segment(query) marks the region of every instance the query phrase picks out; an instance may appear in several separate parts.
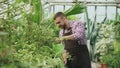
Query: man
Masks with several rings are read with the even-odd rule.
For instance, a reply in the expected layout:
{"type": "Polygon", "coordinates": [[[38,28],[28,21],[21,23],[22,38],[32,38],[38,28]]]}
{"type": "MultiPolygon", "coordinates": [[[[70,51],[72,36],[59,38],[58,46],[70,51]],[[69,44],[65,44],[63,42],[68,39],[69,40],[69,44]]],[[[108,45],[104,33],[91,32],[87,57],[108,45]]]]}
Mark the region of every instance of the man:
{"type": "Polygon", "coordinates": [[[91,68],[91,64],[90,62],[89,55],[86,43],[87,39],[86,38],[85,32],[85,28],[83,23],[79,21],[71,21],[67,20],[67,19],[64,13],[60,12],[59,12],[55,14],[54,18],[55,22],[60,29],[61,27],[60,33],[60,37],[56,39],[57,42],[61,42],[63,41],[65,45],[65,50],[63,54],[63,60],[65,64],[68,68],[91,68]],[[69,53],[70,56],[72,57],[69,59],[67,58],[69,53]]]}

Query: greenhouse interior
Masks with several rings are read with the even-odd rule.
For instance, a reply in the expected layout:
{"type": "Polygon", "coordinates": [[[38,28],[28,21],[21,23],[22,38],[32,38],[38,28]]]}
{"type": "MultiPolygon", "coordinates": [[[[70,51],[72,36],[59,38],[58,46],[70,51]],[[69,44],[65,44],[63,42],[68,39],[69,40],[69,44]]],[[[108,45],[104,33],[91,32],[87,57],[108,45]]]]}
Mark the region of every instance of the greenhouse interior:
{"type": "MultiPolygon", "coordinates": [[[[0,0],[0,68],[120,68],[120,0],[0,0]],[[75,46],[80,45],[76,48],[79,48],[77,52],[80,56],[78,57],[76,61],[75,62],[73,57],[75,57],[71,54],[70,49],[65,48],[70,46],[66,44],[66,42],[73,43],[72,41],[76,41],[77,45],[75,46]],[[81,41],[82,41],[85,40],[86,44],[86,49],[80,49],[83,47],[81,41]],[[72,33],[70,36],[70,34],[66,36],[64,33],[65,31],[69,31],[69,27],[72,33]],[[84,58],[83,60],[81,57],[86,57],[84,51],[87,50],[87,56],[89,59],[84,58]],[[77,23],[75,22],[79,23],[77,25],[73,24],[71,25],[74,25],[73,30],[69,23],[77,23]],[[61,35],[60,37],[60,32],[63,30],[64,31],[62,37],[61,35]],[[64,25],[60,26],[61,22],[64,25]],[[64,52],[66,57],[65,59],[64,57],[64,52]],[[91,65],[87,67],[88,64],[89,65],[90,64],[91,65]],[[90,62],[89,64],[85,63],[90,62]],[[79,53],[83,53],[83,55],[81,54],[79,53]],[[78,63],[80,60],[80,64],[78,63]]],[[[75,50],[74,44],[72,49],[75,50]]]]}

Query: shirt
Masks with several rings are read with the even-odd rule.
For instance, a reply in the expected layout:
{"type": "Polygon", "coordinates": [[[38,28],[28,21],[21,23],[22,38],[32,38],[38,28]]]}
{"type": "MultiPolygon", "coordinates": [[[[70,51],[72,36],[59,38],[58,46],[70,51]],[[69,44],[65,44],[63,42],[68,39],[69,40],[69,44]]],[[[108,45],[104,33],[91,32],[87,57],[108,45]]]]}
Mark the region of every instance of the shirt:
{"type": "MultiPolygon", "coordinates": [[[[87,40],[86,35],[84,23],[78,20],[74,21],[69,21],[71,29],[72,29],[73,34],[72,34],[75,39],[76,40],[80,41],[80,44],[85,45],[87,44],[87,40]]],[[[59,36],[62,37],[63,35],[63,29],[61,29],[59,33],[59,36]]],[[[65,30],[65,33],[69,32],[67,31],[69,30],[65,30]]]]}

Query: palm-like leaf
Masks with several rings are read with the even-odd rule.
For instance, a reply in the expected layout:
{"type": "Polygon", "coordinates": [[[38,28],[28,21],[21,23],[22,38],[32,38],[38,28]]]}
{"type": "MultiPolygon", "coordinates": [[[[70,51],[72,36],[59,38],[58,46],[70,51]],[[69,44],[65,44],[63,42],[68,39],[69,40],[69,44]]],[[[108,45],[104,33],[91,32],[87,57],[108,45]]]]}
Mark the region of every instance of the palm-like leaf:
{"type": "Polygon", "coordinates": [[[76,4],[64,12],[66,16],[68,16],[78,14],[83,13],[85,8],[86,8],[85,5],[82,5],[78,3],[76,4]]]}

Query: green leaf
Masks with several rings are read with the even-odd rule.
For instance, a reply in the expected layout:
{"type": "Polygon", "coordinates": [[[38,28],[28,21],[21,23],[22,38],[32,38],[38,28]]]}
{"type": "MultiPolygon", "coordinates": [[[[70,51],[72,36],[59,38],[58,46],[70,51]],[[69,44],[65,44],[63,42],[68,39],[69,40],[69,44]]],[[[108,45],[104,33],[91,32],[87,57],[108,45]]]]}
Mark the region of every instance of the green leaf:
{"type": "Polygon", "coordinates": [[[0,30],[0,35],[8,35],[8,33],[6,32],[1,32],[0,30]]]}
{"type": "Polygon", "coordinates": [[[85,8],[87,8],[85,6],[78,3],[76,4],[64,12],[66,16],[68,16],[78,14],[83,13],[85,8]]]}
{"type": "Polygon", "coordinates": [[[61,44],[53,44],[52,48],[55,54],[58,55],[62,54],[64,50],[64,46],[61,44]]]}

